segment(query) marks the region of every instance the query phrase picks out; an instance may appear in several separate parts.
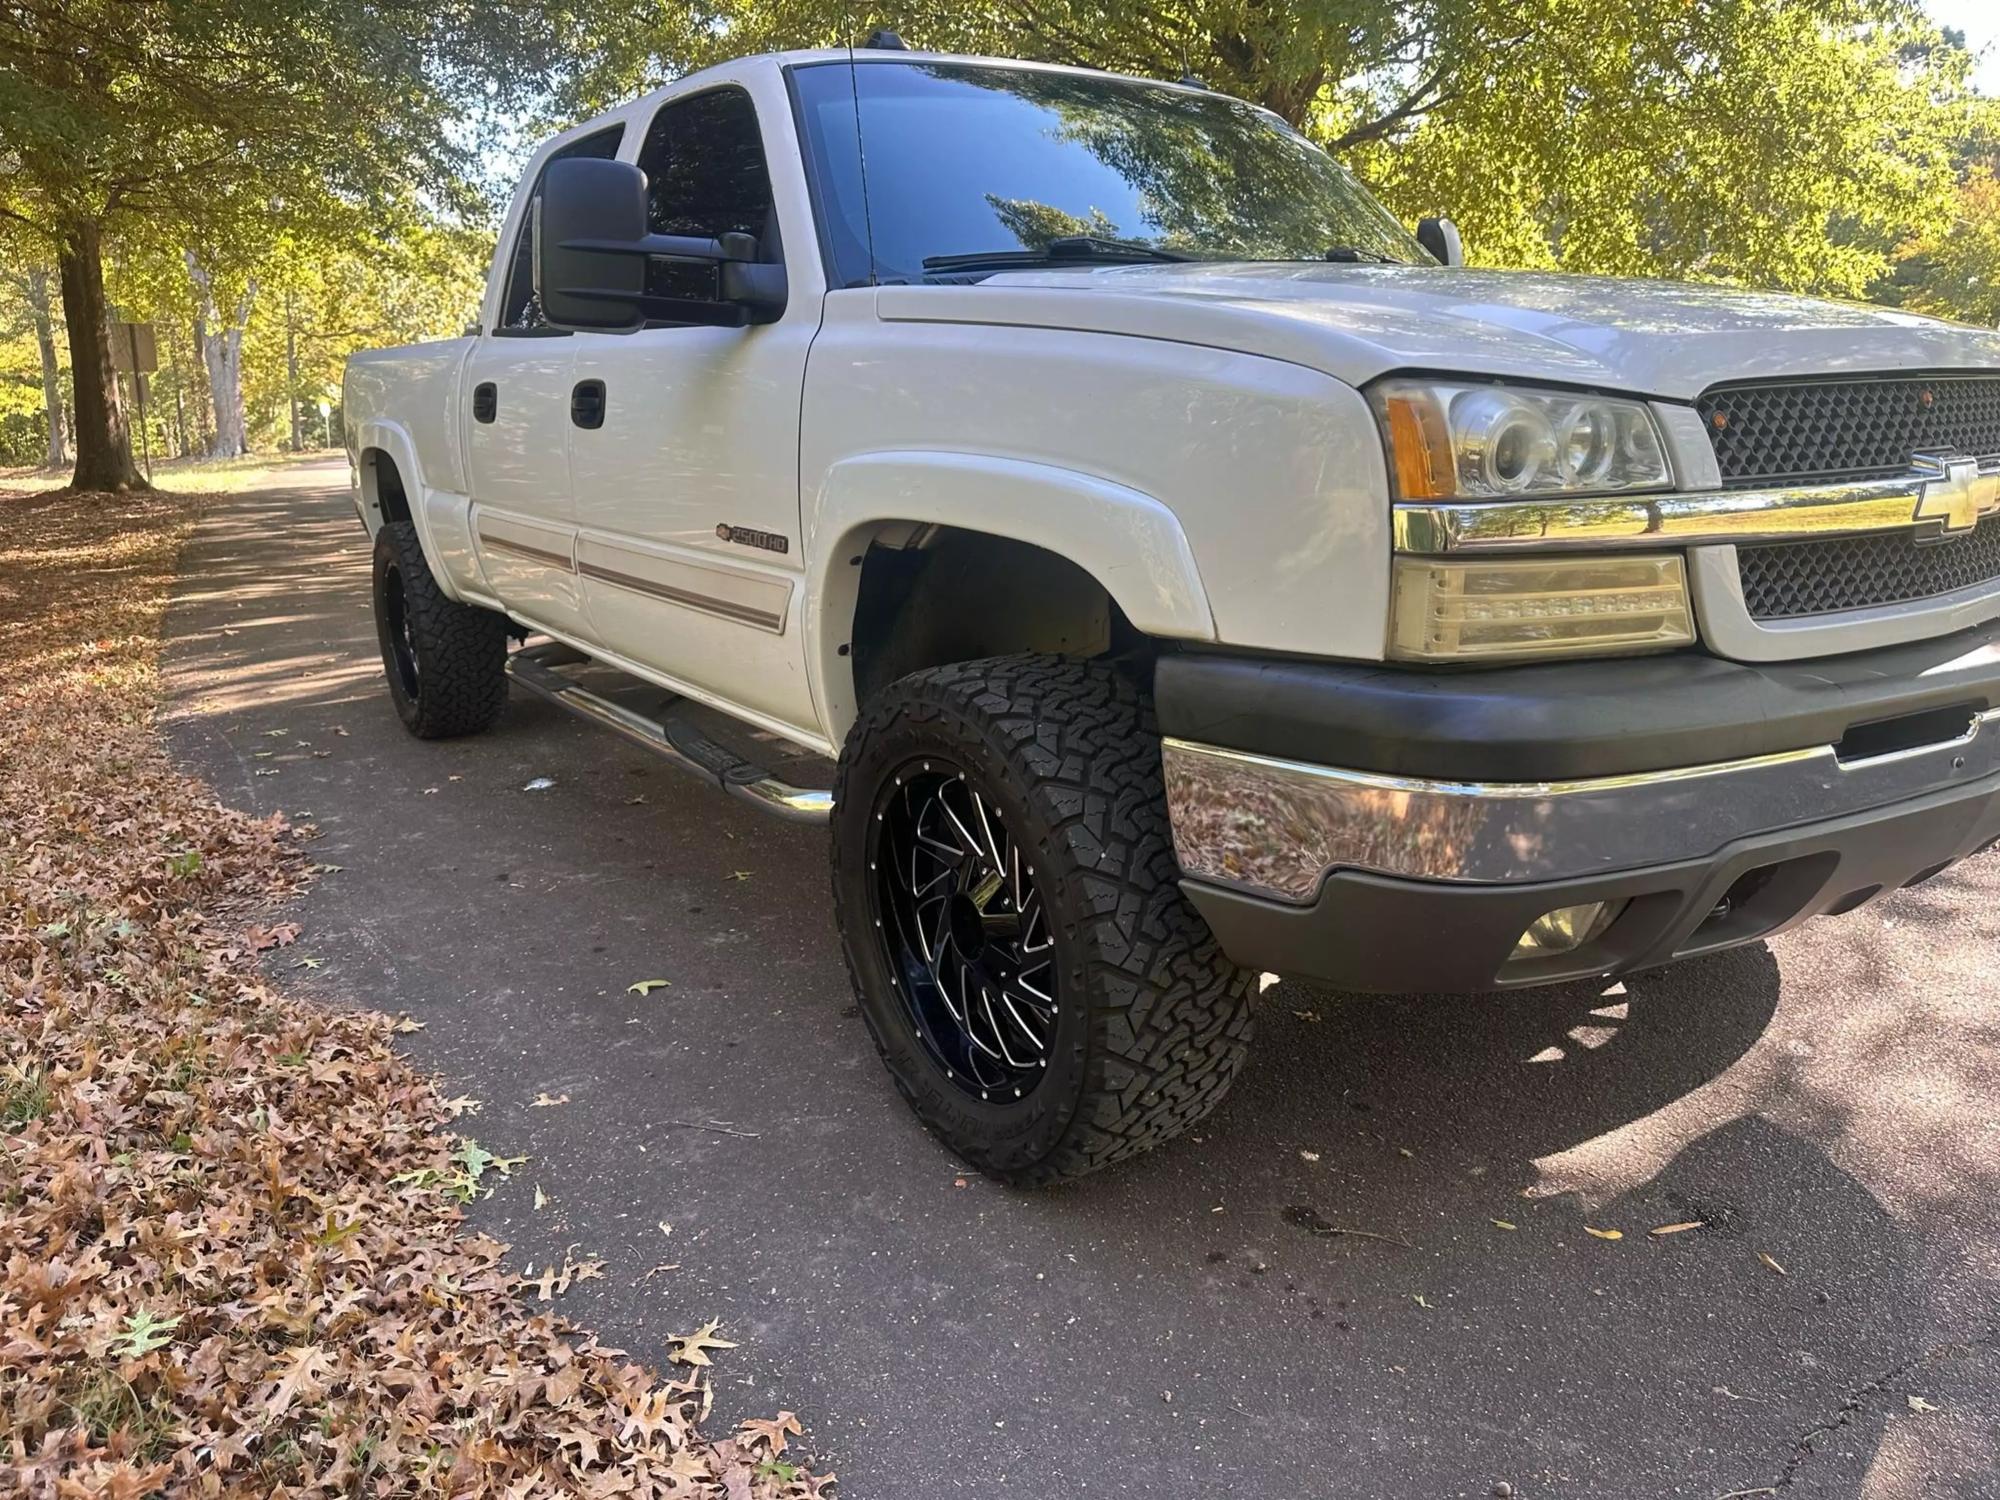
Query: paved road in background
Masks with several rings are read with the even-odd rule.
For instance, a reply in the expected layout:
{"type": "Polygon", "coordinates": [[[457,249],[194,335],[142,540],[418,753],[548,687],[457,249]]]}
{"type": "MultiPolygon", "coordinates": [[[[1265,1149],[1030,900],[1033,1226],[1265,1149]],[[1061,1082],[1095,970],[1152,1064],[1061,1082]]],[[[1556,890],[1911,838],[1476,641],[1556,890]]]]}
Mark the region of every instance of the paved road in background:
{"type": "Polygon", "coordinates": [[[315,858],[340,866],[303,901],[294,988],[416,1016],[410,1054],[484,1106],[464,1124],[494,1150],[531,1158],[473,1216],[537,1267],[573,1246],[607,1268],[562,1298],[562,1311],[645,1359],[710,1318],[742,1346],[717,1356],[718,1419],[796,1409],[851,1500],[964,1495],[1333,1497],[1588,1496],[2000,1496],[2000,861],[1992,858],[1783,940],[1626,982],[1495,997],[1366,998],[1280,984],[1267,993],[1250,1062],[1233,1095],[1198,1135],[1075,1188],[1019,1194],[970,1175],[905,1112],[867,1042],[836,953],[822,832],[775,823],[521,694],[489,735],[435,744],[405,737],[382,689],[367,602],[368,552],[336,466],[317,466],[277,489],[225,500],[201,526],[168,627],[169,735],[178,755],[236,805],[319,823],[315,858]]]}

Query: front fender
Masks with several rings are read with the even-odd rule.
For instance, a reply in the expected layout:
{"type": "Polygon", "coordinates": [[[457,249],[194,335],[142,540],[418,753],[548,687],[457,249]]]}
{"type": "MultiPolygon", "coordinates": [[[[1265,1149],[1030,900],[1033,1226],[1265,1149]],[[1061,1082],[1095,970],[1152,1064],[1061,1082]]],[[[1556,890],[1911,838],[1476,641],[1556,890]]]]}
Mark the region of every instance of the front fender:
{"type": "Polygon", "coordinates": [[[806,616],[806,645],[824,718],[836,744],[857,712],[849,662],[840,653],[848,642],[859,591],[860,569],[852,563],[880,527],[892,523],[937,524],[1016,540],[1067,558],[1099,582],[1136,629],[1161,638],[1212,641],[1217,635],[1205,588],[1181,523],[1165,505],[1135,490],[1084,473],[1039,463],[972,453],[921,450],[868,453],[840,459],[826,474],[807,524],[808,598],[818,603],[806,616]]]}

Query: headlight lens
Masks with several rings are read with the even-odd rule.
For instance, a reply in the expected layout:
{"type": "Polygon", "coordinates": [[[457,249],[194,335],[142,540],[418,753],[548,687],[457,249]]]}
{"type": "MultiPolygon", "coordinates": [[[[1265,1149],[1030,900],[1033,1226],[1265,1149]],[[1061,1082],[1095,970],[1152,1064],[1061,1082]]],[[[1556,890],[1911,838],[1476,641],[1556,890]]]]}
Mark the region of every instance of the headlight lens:
{"type": "Polygon", "coordinates": [[[1682,557],[1657,555],[1503,560],[1467,562],[1403,557],[1394,563],[1389,656],[1420,661],[1517,660],[1576,654],[1607,654],[1672,648],[1692,644],[1695,638],[1682,557]]]}
{"type": "Polygon", "coordinates": [[[1501,498],[1555,494],[1609,493],[1668,486],[1671,477],[1658,427],[1644,402],[1566,392],[1421,380],[1393,380],[1371,392],[1383,429],[1398,499],[1501,498]]]}

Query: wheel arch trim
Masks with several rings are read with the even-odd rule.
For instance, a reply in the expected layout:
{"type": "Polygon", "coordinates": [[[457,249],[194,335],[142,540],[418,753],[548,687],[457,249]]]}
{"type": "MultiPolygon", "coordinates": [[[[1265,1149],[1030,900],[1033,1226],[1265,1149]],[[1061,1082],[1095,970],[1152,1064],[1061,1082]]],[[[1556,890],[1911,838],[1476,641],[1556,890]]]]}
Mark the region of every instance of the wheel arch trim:
{"type": "Polygon", "coordinates": [[[1082,472],[1029,461],[967,452],[917,450],[865,453],[842,459],[829,469],[806,520],[809,583],[805,638],[816,698],[830,738],[839,743],[858,710],[849,646],[860,592],[860,569],[851,564],[879,533],[896,524],[934,525],[1020,542],[1070,560],[1102,588],[1136,629],[1161,638],[1207,641],[1217,638],[1213,617],[1195,557],[1177,517],[1167,506],[1140,491],[1082,472]]]}
{"type": "Polygon", "coordinates": [[[483,576],[466,577],[450,565],[440,566],[441,560],[459,559],[461,568],[478,568],[469,536],[448,538],[456,545],[446,546],[440,527],[464,530],[469,506],[467,497],[431,489],[425,481],[414,438],[403,425],[378,417],[366,420],[357,427],[353,440],[354,498],[357,511],[372,540],[385,519],[370,458],[371,453],[384,453],[395,465],[426,562],[444,594],[455,602],[484,602],[468,600],[460,584],[483,588],[483,576]]]}

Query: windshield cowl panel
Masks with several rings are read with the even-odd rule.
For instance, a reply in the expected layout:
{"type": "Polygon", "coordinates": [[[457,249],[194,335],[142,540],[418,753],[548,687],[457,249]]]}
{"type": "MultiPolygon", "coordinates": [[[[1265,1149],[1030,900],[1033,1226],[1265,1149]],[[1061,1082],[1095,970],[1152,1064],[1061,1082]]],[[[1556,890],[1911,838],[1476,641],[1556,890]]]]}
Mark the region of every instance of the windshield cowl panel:
{"type": "Polygon", "coordinates": [[[796,66],[791,75],[837,285],[979,279],[1015,264],[1114,266],[1137,260],[1320,261],[1335,246],[1381,262],[1431,264],[1414,238],[1335,161],[1269,113],[1225,96],[1100,74],[911,60],[858,67],[829,61],[796,66]]]}

